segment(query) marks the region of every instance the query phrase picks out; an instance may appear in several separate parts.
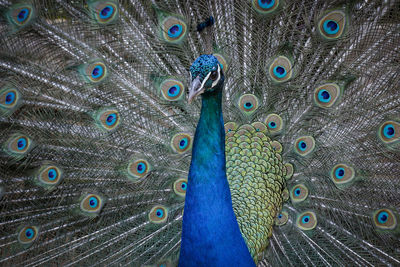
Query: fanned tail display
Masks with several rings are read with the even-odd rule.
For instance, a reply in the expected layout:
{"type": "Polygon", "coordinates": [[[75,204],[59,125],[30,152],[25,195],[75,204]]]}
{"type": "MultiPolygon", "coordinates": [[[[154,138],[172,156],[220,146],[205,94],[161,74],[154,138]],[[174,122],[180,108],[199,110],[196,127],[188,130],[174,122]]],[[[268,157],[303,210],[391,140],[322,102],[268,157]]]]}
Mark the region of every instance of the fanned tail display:
{"type": "Polygon", "coordinates": [[[243,266],[400,266],[400,4],[399,0],[377,1],[372,0],[292,1],[287,0],[149,1],[142,0],[10,1],[0,1],[0,239],[0,266],[177,266],[226,266],[234,263],[243,266]]]}

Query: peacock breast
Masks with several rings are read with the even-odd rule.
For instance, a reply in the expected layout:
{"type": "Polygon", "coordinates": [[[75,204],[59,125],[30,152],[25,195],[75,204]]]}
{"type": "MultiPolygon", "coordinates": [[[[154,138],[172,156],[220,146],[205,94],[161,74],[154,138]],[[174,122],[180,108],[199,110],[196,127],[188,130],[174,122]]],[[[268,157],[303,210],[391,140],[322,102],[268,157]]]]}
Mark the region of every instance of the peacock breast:
{"type": "Polygon", "coordinates": [[[287,193],[286,184],[287,169],[281,158],[282,147],[280,143],[272,140],[266,135],[267,129],[264,123],[260,122],[238,126],[235,122],[227,122],[225,126],[226,138],[225,142],[226,160],[226,170],[232,198],[232,204],[241,232],[253,258],[257,262],[258,255],[267,247],[269,238],[272,234],[272,230],[275,220],[281,209],[287,193]]]}

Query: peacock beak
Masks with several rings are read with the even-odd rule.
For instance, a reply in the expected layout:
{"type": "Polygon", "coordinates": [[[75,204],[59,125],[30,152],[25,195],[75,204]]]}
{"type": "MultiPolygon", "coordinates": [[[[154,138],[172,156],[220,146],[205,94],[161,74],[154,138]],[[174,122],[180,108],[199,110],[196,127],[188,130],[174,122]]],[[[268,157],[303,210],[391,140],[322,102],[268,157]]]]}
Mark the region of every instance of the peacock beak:
{"type": "Polygon", "coordinates": [[[188,103],[190,104],[194,98],[204,92],[205,88],[200,79],[200,76],[197,76],[192,82],[189,89],[188,103]]]}

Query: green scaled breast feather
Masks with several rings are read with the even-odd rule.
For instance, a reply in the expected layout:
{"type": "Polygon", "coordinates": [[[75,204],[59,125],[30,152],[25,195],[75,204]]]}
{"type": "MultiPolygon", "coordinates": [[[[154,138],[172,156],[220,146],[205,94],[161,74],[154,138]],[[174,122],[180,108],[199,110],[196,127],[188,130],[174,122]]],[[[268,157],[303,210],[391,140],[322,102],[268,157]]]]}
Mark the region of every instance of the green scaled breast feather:
{"type": "Polygon", "coordinates": [[[263,122],[254,122],[252,125],[246,124],[239,126],[234,122],[229,122],[225,124],[226,140],[226,171],[232,197],[233,208],[239,224],[240,229],[251,254],[256,262],[259,254],[268,246],[268,240],[272,233],[272,228],[286,198],[286,179],[291,177],[290,171],[292,166],[283,162],[281,154],[282,148],[279,142],[271,140],[271,138],[266,135],[268,127],[263,122]]]}

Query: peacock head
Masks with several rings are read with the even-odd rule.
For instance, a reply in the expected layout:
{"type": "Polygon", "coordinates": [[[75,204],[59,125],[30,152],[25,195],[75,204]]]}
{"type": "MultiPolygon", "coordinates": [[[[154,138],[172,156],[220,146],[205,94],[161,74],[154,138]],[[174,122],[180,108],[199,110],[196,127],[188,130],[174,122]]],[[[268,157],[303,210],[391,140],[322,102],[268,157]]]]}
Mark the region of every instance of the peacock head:
{"type": "Polygon", "coordinates": [[[191,84],[189,89],[189,93],[188,102],[191,103],[194,98],[199,95],[205,93],[210,93],[222,89],[224,80],[224,76],[221,65],[215,56],[211,55],[201,55],[195,60],[190,68],[191,80],[191,84]]]}

